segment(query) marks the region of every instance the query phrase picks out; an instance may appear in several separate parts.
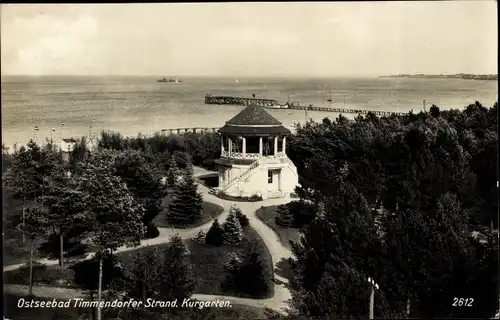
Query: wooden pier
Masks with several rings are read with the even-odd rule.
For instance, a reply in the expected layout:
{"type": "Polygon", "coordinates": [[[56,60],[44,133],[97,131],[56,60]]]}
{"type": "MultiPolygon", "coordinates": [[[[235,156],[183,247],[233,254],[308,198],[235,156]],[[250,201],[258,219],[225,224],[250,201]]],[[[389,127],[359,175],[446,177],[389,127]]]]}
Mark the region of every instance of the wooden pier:
{"type": "Polygon", "coordinates": [[[210,128],[204,127],[194,127],[190,128],[174,128],[162,129],[161,132],[164,135],[180,134],[185,133],[189,133],[212,132],[217,132],[217,130],[221,128],[219,127],[208,127],[210,128]]]}
{"type": "Polygon", "coordinates": [[[311,106],[288,106],[287,108],[277,109],[275,110],[303,110],[323,112],[347,113],[356,114],[361,114],[365,115],[369,113],[379,116],[402,115],[407,114],[404,112],[380,111],[376,110],[353,109],[339,108],[319,107],[311,106]]]}
{"type": "Polygon", "coordinates": [[[281,108],[275,108],[281,105],[278,100],[266,99],[248,98],[225,96],[217,96],[205,95],[205,104],[234,105],[239,105],[246,106],[254,104],[267,108],[275,110],[302,110],[322,112],[347,113],[365,115],[369,113],[380,116],[402,115],[406,112],[395,112],[389,111],[369,110],[357,109],[337,108],[323,107],[295,105],[291,104],[287,106],[285,102],[281,108]]]}
{"type": "Polygon", "coordinates": [[[279,105],[279,101],[270,99],[248,98],[239,97],[223,96],[217,96],[205,95],[205,104],[233,105],[249,106],[250,105],[258,105],[264,107],[271,106],[275,106],[279,105]]]}

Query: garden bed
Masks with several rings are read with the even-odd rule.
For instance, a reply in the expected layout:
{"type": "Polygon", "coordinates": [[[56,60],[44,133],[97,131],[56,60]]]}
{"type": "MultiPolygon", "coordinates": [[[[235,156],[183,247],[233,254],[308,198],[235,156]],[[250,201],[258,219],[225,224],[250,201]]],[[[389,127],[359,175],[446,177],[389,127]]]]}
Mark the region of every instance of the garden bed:
{"type": "Polygon", "coordinates": [[[247,197],[236,197],[228,195],[223,192],[219,192],[216,196],[220,198],[225,200],[239,202],[258,202],[263,200],[261,196],[253,195],[255,196],[247,197]]]}

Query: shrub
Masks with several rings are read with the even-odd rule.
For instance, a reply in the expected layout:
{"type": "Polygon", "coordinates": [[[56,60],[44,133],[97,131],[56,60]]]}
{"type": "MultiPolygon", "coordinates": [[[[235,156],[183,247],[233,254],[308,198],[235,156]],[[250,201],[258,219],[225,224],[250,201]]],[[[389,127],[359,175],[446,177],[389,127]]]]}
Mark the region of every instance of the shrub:
{"type": "Polygon", "coordinates": [[[146,239],[152,239],[158,237],[160,233],[159,232],[158,227],[157,229],[156,225],[151,221],[146,224],[146,239]]]}
{"type": "Polygon", "coordinates": [[[294,217],[292,213],[289,210],[287,205],[279,205],[277,209],[277,214],[275,218],[275,221],[277,225],[285,227],[290,227],[292,226],[294,221],[294,217]]]}
{"type": "Polygon", "coordinates": [[[193,240],[197,243],[205,243],[206,237],[206,233],[202,230],[200,230],[193,240]]]}
{"type": "Polygon", "coordinates": [[[223,244],[224,240],[224,233],[217,219],[215,219],[206,235],[205,239],[205,243],[209,245],[217,246],[221,246],[223,244]]]}
{"type": "Polygon", "coordinates": [[[263,200],[261,196],[257,195],[254,195],[250,197],[237,197],[231,196],[223,192],[220,192],[216,195],[220,198],[226,200],[232,201],[249,202],[256,202],[261,201],[263,200]]]}
{"type": "Polygon", "coordinates": [[[287,204],[288,209],[293,217],[295,227],[301,227],[307,225],[315,218],[317,210],[313,204],[300,200],[298,201],[293,201],[287,204]]]}

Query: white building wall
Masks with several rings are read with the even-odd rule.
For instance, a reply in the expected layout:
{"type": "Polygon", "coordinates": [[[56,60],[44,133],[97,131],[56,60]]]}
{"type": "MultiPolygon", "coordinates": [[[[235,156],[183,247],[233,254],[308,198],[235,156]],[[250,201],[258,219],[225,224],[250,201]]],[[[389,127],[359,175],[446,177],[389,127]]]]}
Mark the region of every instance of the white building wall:
{"type": "MultiPolygon", "coordinates": [[[[226,194],[237,197],[250,197],[256,195],[261,195],[264,199],[268,197],[268,193],[281,191],[284,196],[289,196],[290,193],[294,192],[295,187],[298,185],[298,176],[293,167],[290,167],[287,163],[278,170],[275,165],[273,168],[273,181],[270,185],[268,182],[268,167],[263,166],[245,180],[240,181],[234,184],[225,191],[226,194]]],[[[230,178],[226,183],[235,177],[243,173],[249,166],[236,166],[230,169],[230,178]]],[[[225,183],[218,185],[223,188],[225,187],[225,183]]]]}

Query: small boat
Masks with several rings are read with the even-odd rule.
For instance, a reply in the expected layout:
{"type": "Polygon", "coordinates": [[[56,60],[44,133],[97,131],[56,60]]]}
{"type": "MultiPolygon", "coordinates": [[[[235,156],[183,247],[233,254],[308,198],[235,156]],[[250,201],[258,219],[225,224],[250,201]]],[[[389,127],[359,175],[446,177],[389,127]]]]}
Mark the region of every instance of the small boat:
{"type": "Polygon", "coordinates": [[[173,79],[162,78],[162,79],[157,80],[157,82],[161,82],[174,83],[178,83],[183,81],[180,81],[176,78],[175,80],[173,79]]]}

